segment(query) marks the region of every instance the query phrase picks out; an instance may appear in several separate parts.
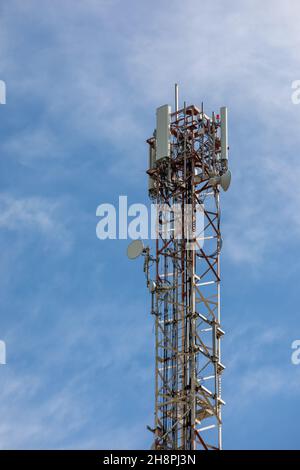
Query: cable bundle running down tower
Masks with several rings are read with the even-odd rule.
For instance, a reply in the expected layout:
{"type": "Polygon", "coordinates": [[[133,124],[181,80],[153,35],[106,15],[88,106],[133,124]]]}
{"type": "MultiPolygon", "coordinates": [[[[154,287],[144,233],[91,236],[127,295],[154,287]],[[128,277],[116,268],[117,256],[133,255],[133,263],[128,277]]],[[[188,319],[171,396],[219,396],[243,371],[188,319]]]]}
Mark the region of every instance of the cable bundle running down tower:
{"type": "Polygon", "coordinates": [[[204,109],[191,105],[178,110],[178,90],[176,85],[174,113],[168,104],[157,109],[156,130],[149,140],[149,196],[157,208],[157,232],[155,257],[150,256],[149,248],[144,248],[142,252],[145,258],[144,268],[152,297],[152,312],[155,318],[155,426],[151,430],[154,434],[153,449],[222,449],[222,426],[221,409],[224,402],[221,397],[221,377],[224,367],[221,361],[220,341],[224,333],[220,324],[220,253],[222,242],[220,230],[220,186],[226,191],[229,187],[231,174],[228,168],[227,109],[222,107],[219,114],[206,115],[204,109]],[[155,270],[150,282],[149,271],[151,264],[155,270]]]}

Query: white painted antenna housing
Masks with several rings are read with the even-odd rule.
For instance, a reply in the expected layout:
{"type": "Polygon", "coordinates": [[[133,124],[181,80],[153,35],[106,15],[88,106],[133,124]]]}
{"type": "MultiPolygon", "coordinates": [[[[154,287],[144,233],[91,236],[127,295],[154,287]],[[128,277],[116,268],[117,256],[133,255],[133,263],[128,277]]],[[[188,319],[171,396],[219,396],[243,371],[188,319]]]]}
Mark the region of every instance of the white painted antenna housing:
{"type": "Polygon", "coordinates": [[[227,112],[227,107],[222,107],[220,108],[221,128],[221,159],[224,160],[228,160],[228,137],[227,112]]]}
{"type": "Polygon", "coordinates": [[[171,106],[167,105],[164,105],[156,109],[156,160],[159,160],[163,158],[170,157],[170,124],[171,106]]]}

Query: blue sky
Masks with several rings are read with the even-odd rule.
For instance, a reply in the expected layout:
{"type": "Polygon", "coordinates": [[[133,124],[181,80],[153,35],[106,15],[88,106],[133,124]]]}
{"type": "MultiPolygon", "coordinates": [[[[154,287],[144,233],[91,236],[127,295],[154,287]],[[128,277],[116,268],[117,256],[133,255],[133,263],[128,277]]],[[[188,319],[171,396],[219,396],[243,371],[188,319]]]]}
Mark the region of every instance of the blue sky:
{"type": "Polygon", "coordinates": [[[222,199],[223,258],[222,315],[226,335],[223,341],[223,361],[227,367],[223,380],[225,449],[299,448],[300,367],[291,363],[291,342],[300,338],[299,294],[300,204],[300,177],[299,146],[300,106],[291,102],[291,83],[300,78],[299,2],[266,0],[263,6],[258,0],[201,2],[194,0],[183,1],[91,0],[11,0],[0,4],[0,79],[7,83],[7,104],[0,107],[0,338],[7,343],[7,365],[0,367],[0,449],[57,448],[149,448],[152,439],[145,426],[153,423],[154,349],[153,323],[140,262],[130,263],[125,256],[127,241],[101,241],[96,238],[96,207],[103,202],[116,203],[120,194],[128,195],[129,202],[147,202],[146,180],[147,150],[144,140],[152,134],[156,106],[173,101],[173,85],[179,82],[181,100],[204,104],[207,112],[228,105],[230,121],[230,163],[233,176],[232,186],[222,199]]]}

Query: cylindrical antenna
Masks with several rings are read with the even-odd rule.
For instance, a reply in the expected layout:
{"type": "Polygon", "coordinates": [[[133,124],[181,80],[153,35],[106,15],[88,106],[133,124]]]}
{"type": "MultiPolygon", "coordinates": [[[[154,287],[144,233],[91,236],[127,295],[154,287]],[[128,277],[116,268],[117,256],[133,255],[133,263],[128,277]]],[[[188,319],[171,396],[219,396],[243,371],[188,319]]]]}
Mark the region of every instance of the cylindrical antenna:
{"type": "Polygon", "coordinates": [[[175,110],[177,114],[178,112],[178,105],[179,93],[178,95],[179,91],[179,88],[177,83],[175,83],[175,110]]]}
{"type": "Polygon", "coordinates": [[[221,159],[227,161],[228,159],[228,137],[227,116],[227,107],[222,107],[220,108],[221,122],[221,159]]]}

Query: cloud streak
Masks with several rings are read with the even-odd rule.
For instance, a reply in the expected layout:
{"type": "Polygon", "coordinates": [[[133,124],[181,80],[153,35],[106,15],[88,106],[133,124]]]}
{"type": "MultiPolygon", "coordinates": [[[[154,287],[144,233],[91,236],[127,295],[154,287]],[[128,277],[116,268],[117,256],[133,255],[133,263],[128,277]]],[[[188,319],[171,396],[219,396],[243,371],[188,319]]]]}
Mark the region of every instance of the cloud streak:
{"type": "MultiPolygon", "coordinates": [[[[8,84],[7,106],[2,107],[0,148],[3,191],[0,195],[1,269],[1,332],[8,344],[8,365],[2,369],[0,442],[3,448],[146,447],[150,439],[141,430],[152,419],[151,394],[153,367],[150,319],[146,316],[145,293],[136,282],[134,267],[124,265],[120,245],[101,245],[95,238],[95,209],[100,202],[109,202],[120,193],[131,193],[136,200],[145,195],[147,154],[144,140],[153,132],[155,107],[167,101],[173,102],[173,82],[180,82],[180,100],[205,104],[207,112],[226,103],[230,112],[230,163],[233,173],[233,182],[229,192],[222,197],[223,263],[229,278],[239,277],[230,300],[233,311],[251,278],[252,269],[259,280],[261,311],[249,300],[249,312],[244,305],[225,340],[227,402],[237,403],[248,419],[252,413],[254,400],[262,402],[265,395],[278,407],[281,394],[294,397],[297,392],[296,374],[283,361],[275,367],[271,357],[264,363],[267,353],[283,347],[286,337],[269,328],[270,318],[283,316],[271,298],[264,298],[265,283],[280,277],[285,295],[291,297],[291,288],[283,267],[287,244],[293,245],[290,255],[295,266],[294,247],[299,249],[299,184],[300,168],[298,160],[300,108],[291,103],[291,82],[298,78],[299,24],[300,7],[296,1],[288,1],[283,5],[266,0],[263,15],[258,0],[205,3],[172,1],[134,2],[87,0],[83,2],[50,0],[45,2],[12,0],[1,6],[0,30],[2,77],[8,84]],[[245,326],[245,330],[237,331],[236,324],[245,326]],[[253,326],[253,317],[260,321],[253,326]]],[[[288,332],[297,327],[295,319],[286,326],[288,332]]],[[[291,306],[285,315],[291,320],[291,306]]]]}

